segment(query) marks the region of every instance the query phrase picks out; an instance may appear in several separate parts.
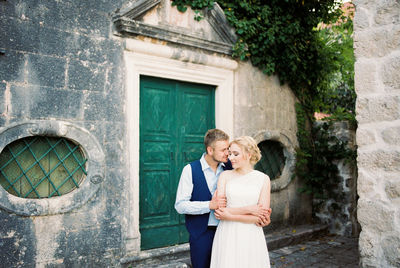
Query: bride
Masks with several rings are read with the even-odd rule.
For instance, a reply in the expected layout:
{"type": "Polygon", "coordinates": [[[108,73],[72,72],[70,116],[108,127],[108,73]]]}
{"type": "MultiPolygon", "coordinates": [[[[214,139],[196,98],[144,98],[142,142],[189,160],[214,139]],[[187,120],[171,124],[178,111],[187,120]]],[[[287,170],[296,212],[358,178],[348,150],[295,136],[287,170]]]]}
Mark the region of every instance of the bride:
{"type": "Polygon", "coordinates": [[[244,268],[248,267],[255,268],[259,267],[265,268],[270,266],[268,251],[262,227],[270,224],[270,180],[267,175],[254,169],[254,165],[260,160],[261,156],[260,152],[254,139],[248,136],[243,136],[232,141],[230,145],[230,160],[234,170],[223,172],[220,176],[217,188],[217,194],[220,201],[220,207],[215,212],[216,217],[220,220],[213,242],[211,262],[210,268],[244,268]]]}

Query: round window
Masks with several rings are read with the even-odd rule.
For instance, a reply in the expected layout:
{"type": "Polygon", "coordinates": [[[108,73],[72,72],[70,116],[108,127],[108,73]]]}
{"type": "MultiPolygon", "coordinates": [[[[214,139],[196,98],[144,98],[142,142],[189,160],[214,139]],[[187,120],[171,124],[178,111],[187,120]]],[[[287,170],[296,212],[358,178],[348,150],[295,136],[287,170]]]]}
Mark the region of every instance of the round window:
{"type": "Polygon", "coordinates": [[[86,167],[86,159],[80,146],[64,138],[41,136],[33,136],[17,140],[7,145],[0,154],[0,184],[6,191],[13,195],[24,198],[49,198],[55,196],[60,196],[70,192],[79,187],[83,180],[87,176],[86,167]]]}
{"type": "Polygon", "coordinates": [[[261,151],[262,156],[259,162],[255,165],[255,169],[263,172],[269,176],[271,180],[278,178],[282,173],[285,163],[286,158],[285,158],[282,145],[278,141],[266,140],[259,143],[258,146],[261,151]]]}

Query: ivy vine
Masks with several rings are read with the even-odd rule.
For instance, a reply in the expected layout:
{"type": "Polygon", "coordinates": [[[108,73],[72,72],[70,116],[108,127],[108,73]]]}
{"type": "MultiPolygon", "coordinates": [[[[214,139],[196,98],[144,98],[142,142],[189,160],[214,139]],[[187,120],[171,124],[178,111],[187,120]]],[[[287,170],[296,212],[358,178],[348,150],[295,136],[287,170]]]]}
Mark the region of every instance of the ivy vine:
{"type": "MultiPolygon", "coordinates": [[[[299,146],[297,153],[296,175],[305,181],[305,187],[301,190],[319,198],[330,195],[328,189],[337,177],[337,169],[332,162],[335,158],[354,157],[354,152],[346,148],[346,142],[338,140],[328,134],[325,124],[314,127],[314,112],[322,112],[331,114],[330,120],[349,120],[354,123],[354,109],[355,97],[353,81],[354,77],[354,57],[352,45],[352,22],[351,17],[342,17],[341,1],[333,0],[217,0],[218,4],[223,8],[227,19],[234,28],[238,37],[234,47],[232,56],[244,61],[248,60],[267,75],[278,75],[282,84],[287,83],[295,94],[299,102],[296,106],[299,146]],[[317,27],[322,23],[329,26],[323,27],[317,27]],[[338,19],[342,22],[337,24],[338,19]]],[[[179,11],[185,12],[188,6],[196,12],[195,20],[203,19],[203,10],[213,8],[214,0],[173,0],[172,5],[177,6],[179,11]]]]}

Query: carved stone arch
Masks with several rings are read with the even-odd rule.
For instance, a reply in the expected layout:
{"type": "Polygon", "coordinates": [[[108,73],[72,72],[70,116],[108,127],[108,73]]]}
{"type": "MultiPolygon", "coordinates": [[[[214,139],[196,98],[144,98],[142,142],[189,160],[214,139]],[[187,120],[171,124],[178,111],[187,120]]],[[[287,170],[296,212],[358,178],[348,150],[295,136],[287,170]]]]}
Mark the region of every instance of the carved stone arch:
{"type": "Polygon", "coordinates": [[[86,177],[78,189],[64,195],[50,198],[34,199],[27,199],[18,197],[8,193],[3,187],[0,187],[0,207],[6,210],[19,215],[28,216],[49,215],[69,212],[74,209],[81,206],[93,197],[98,190],[104,178],[105,157],[101,147],[97,140],[85,129],[68,122],[52,120],[37,120],[11,125],[0,130],[0,153],[9,144],[16,140],[32,136],[40,136],[63,137],[77,143],[82,149],[87,159],[87,173],[86,177]]]}
{"type": "Polygon", "coordinates": [[[296,159],[295,158],[295,149],[292,142],[288,136],[283,133],[279,131],[274,130],[270,131],[268,130],[264,130],[259,132],[253,136],[257,143],[267,140],[277,141],[283,145],[283,153],[285,157],[285,165],[280,176],[276,179],[271,181],[271,192],[276,192],[281,190],[285,188],[290,184],[295,166],[296,159]]]}

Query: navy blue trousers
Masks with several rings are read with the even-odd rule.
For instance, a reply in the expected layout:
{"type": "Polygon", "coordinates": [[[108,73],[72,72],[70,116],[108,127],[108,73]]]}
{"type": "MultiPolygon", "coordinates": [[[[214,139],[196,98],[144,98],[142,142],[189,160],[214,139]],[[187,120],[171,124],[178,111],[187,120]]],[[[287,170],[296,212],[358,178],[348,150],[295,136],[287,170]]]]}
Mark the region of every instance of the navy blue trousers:
{"type": "Polygon", "coordinates": [[[210,266],[212,246],[215,233],[215,230],[207,229],[207,231],[195,239],[191,239],[193,238],[191,236],[189,240],[190,246],[190,250],[192,267],[195,268],[209,268],[210,266]]]}

